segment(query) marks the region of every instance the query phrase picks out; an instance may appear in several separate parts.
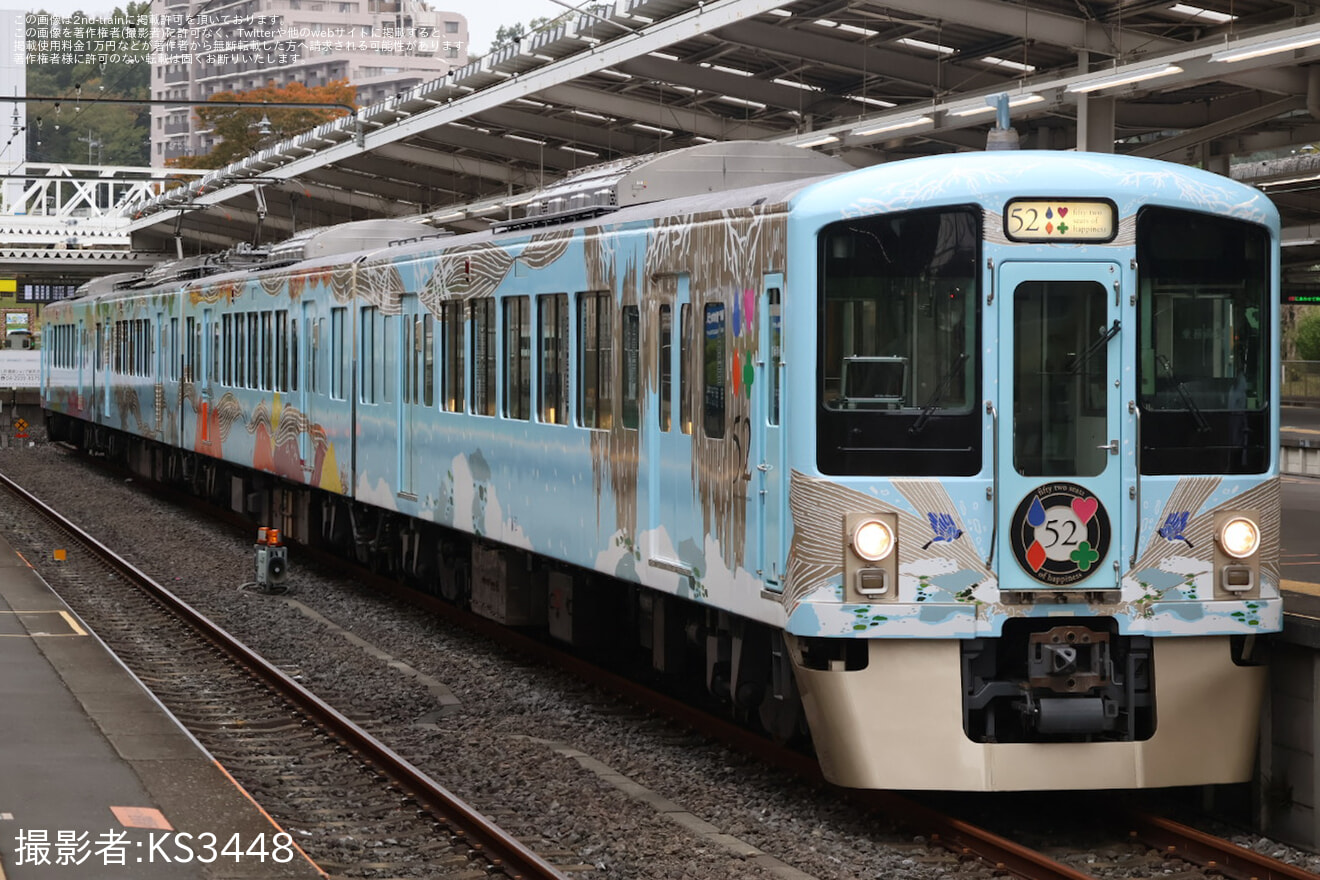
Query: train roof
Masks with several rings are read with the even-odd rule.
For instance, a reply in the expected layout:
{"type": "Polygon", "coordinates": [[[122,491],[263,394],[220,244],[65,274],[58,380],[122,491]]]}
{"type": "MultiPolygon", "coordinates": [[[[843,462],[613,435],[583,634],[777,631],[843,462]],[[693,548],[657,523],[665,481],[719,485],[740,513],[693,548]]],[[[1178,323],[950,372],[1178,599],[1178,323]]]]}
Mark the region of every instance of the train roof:
{"type": "Polygon", "coordinates": [[[789,203],[796,210],[842,217],[940,204],[1002,201],[1005,197],[1080,196],[1112,198],[1123,217],[1152,200],[1240,217],[1277,228],[1278,215],[1269,199],[1257,190],[1217,174],[1147,158],[1066,151],[1010,150],[937,155],[855,169],[840,160],[796,147],[755,142],[724,142],[621,160],[588,168],[523,200],[524,216],[496,223],[490,229],[455,235],[439,232],[419,218],[367,220],[308,230],[267,248],[244,248],[164,263],[140,276],[113,275],[85,285],[80,295],[96,295],[116,290],[153,288],[163,284],[285,268],[296,273],[352,262],[392,260],[498,240],[516,240],[550,228],[565,230],[602,225],[618,226],[660,218],[789,203]]]}
{"type": "Polygon", "coordinates": [[[846,177],[817,181],[794,197],[794,210],[812,214],[846,216],[904,210],[937,205],[978,202],[992,209],[1012,198],[1106,198],[1114,202],[1120,218],[1131,216],[1142,205],[1161,204],[1216,213],[1278,228],[1278,212],[1268,197],[1258,190],[1213,172],[1153,159],[1121,155],[1067,151],[1023,150],[946,154],[872,166],[846,177]]]}

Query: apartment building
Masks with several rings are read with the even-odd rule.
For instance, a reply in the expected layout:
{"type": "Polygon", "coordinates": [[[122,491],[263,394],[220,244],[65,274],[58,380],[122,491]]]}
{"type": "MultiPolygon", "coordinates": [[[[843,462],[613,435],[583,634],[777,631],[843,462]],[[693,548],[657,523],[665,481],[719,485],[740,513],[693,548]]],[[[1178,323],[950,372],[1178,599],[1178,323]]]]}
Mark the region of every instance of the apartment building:
{"type": "Polygon", "coordinates": [[[299,82],[311,87],[346,78],[356,89],[359,104],[370,104],[468,63],[468,24],[463,14],[432,10],[420,0],[153,0],[152,17],[158,50],[152,61],[152,98],[180,102],[177,106],[153,106],[151,129],[152,165],[159,165],[174,157],[209,153],[215,140],[194,115],[194,105],[220,92],[242,92],[274,82],[278,86],[299,82]]]}

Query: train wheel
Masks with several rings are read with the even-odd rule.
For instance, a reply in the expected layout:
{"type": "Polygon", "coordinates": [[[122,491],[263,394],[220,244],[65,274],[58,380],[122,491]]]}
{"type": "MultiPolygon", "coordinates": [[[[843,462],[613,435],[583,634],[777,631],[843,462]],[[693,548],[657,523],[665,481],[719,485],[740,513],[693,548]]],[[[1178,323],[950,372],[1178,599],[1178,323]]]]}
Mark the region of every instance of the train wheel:
{"type": "Polygon", "coordinates": [[[759,709],[759,720],[766,733],[779,745],[791,745],[805,740],[807,729],[802,705],[794,688],[792,695],[781,698],[769,696],[761,702],[759,709]]]}

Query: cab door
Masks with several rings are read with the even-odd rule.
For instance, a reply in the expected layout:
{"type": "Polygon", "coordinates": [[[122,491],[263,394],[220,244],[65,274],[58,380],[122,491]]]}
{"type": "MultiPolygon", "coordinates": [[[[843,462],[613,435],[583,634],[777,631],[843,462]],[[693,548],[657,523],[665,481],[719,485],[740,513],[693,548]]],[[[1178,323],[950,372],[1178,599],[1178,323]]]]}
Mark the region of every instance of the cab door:
{"type": "Polygon", "coordinates": [[[1001,590],[1084,591],[1116,589],[1119,577],[1124,418],[1121,358],[1122,344],[1120,266],[1111,262],[1002,263],[995,288],[1000,292],[997,501],[1001,590]]]}
{"type": "Polygon", "coordinates": [[[783,275],[775,274],[764,276],[756,325],[759,335],[757,369],[759,374],[756,386],[761,413],[752,435],[760,442],[760,459],[756,464],[759,495],[758,515],[760,556],[758,572],[766,588],[772,591],[782,591],[783,575],[782,571],[784,518],[787,509],[786,480],[784,472],[786,459],[782,434],[782,402],[784,325],[782,321],[783,275]]]}

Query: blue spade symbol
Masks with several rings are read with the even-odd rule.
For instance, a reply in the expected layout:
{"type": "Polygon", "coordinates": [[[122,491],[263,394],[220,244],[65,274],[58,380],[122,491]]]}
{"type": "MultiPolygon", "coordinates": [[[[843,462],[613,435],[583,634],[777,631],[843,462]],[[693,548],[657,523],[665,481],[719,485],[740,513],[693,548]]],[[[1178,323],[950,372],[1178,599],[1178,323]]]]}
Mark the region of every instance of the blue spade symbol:
{"type": "Polygon", "coordinates": [[[1046,514],[1042,504],[1038,498],[1033,498],[1026,517],[1028,523],[1031,527],[1036,528],[1042,526],[1045,522],[1046,518],[1046,514]]]}
{"type": "Polygon", "coordinates": [[[1053,209],[1048,207],[1045,215],[1047,219],[1052,219],[1054,215],[1053,209]]]}

